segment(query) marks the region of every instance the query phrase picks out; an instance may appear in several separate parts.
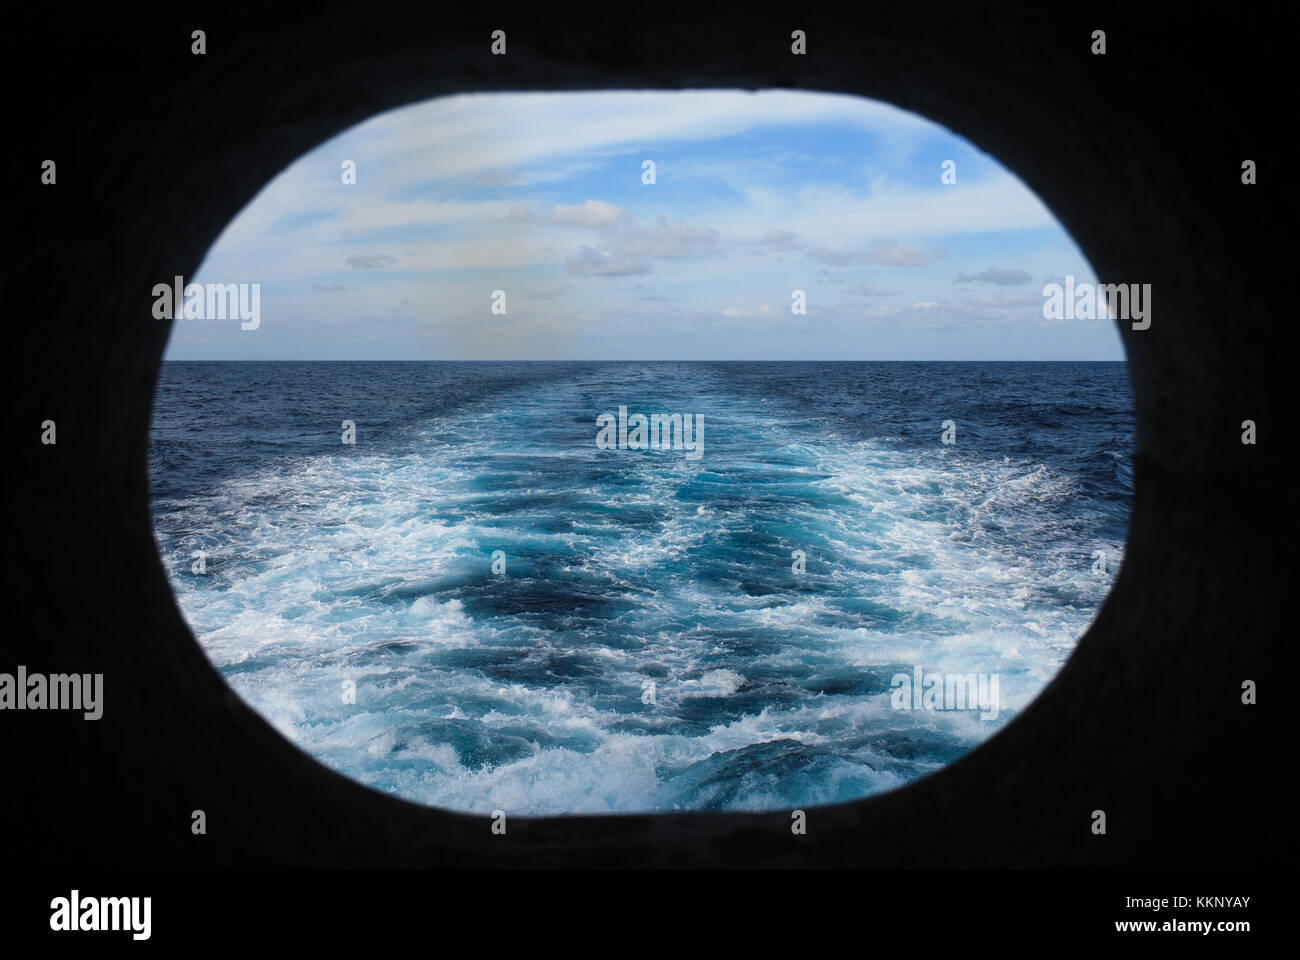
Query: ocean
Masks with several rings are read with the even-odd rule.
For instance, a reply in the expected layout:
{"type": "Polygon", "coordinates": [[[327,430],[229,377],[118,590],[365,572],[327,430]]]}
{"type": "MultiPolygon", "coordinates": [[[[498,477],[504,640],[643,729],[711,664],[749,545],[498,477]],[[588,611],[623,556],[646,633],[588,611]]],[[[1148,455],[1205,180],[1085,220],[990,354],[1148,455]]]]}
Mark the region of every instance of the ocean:
{"type": "Polygon", "coordinates": [[[792,809],[844,801],[895,788],[950,763],[1008,722],[1052,679],[1097,611],[1121,562],[1131,500],[1132,401],[1125,363],[1014,362],[166,362],[153,409],[150,466],[155,537],[181,609],[211,662],[235,691],[287,738],[328,766],[377,789],[440,808],[509,814],[792,809]],[[598,418],[621,411],[698,422],[697,449],[598,449],[598,418]],[[954,705],[947,679],[975,676],[967,701],[954,705]],[[939,677],[937,701],[921,696],[929,677],[939,677]]]}

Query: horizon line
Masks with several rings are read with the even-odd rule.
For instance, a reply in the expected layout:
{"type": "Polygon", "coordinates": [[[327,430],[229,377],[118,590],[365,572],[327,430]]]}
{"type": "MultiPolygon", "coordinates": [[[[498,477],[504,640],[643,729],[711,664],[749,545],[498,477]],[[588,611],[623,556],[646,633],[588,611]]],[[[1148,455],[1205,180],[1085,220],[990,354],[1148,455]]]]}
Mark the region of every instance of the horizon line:
{"type": "Polygon", "coordinates": [[[580,358],[544,359],[426,359],[396,358],[345,359],[331,358],[226,359],[213,358],[164,358],[161,363],[431,363],[761,363],[784,364],[815,363],[1127,363],[1127,358],[1115,359],[1054,359],[1048,358],[1026,359],[933,359],[915,358],[893,359],[760,359],[736,358],[682,359],[602,359],[580,358]]]}

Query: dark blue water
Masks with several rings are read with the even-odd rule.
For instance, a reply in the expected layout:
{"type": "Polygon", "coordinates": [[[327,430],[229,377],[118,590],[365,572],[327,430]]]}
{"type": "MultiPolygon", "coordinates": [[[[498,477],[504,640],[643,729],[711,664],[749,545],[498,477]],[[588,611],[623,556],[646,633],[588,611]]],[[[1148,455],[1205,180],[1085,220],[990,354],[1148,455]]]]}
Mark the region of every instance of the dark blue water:
{"type": "Polygon", "coordinates": [[[547,812],[791,808],[845,800],[895,787],[952,761],[1003,725],[1051,679],[1098,608],[1121,558],[1131,494],[1132,399],[1123,363],[199,363],[165,363],[155,406],[151,466],[157,539],[185,615],[227,682],[287,736],[323,761],[364,783],[430,804],[474,811],[547,812]],[[625,405],[630,413],[698,415],[704,424],[702,451],[597,449],[597,416],[625,405]],[[997,708],[925,709],[899,701],[897,677],[936,674],[996,678],[997,708]],[[341,444],[342,420],[355,421],[356,444],[341,444]],[[951,420],[956,443],[941,443],[942,423],[951,420]]]}

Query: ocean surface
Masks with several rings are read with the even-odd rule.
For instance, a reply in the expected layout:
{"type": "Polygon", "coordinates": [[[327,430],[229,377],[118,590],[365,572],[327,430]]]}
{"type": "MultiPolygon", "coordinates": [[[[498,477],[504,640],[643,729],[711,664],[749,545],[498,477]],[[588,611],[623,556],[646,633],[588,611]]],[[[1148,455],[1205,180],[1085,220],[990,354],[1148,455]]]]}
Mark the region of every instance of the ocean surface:
{"type": "Polygon", "coordinates": [[[787,809],[849,800],[896,787],[952,762],[1013,718],[1054,676],[1097,611],[1121,562],[1131,498],[1132,398],[1124,363],[315,363],[164,363],[154,409],[150,467],[157,543],[182,610],[212,662],[235,691],[299,747],[360,782],[429,805],[488,814],[787,809]],[[597,449],[598,415],[697,414],[704,423],[702,456],[683,450],[597,449]],[[935,673],[997,677],[998,709],[918,709],[891,678],[935,673]],[[341,443],[343,420],[355,422],[355,444],[341,443]],[[955,424],[955,444],[941,443],[945,420],[955,424]]]}

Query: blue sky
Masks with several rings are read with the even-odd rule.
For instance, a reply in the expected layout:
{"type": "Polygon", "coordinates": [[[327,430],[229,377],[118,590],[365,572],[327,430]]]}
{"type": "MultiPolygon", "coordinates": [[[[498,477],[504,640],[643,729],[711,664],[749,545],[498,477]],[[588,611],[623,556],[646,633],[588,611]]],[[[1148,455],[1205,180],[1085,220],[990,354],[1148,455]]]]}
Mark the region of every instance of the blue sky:
{"type": "Polygon", "coordinates": [[[261,284],[261,325],[244,331],[237,321],[177,319],[167,351],[168,359],[749,359],[1116,360],[1124,358],[1113,320],[1044,320],[1042,287],[1071,273],[1079,283],[1097,280],[1081,251],[1037,197],[998,162],[937,124],[875,100],[792,91],[692,91],[555,94],[475,94],[436,99],[378,115],[312,150],[271,181],[225,229],[190,282],[261,284]],[[806,292],[807,314],[790,311],[794,290],[806,292]],[[491,312],[494,290],[505,290],[506,315],[491,312]],[[644,160],[655,161],[656,183],[642,183],[644,160]],[[956,184],[940,181],[946,160],[955,161],[956,184]],[[342,164],[356,164],[356,184],[342,183],[342,164]]]}

